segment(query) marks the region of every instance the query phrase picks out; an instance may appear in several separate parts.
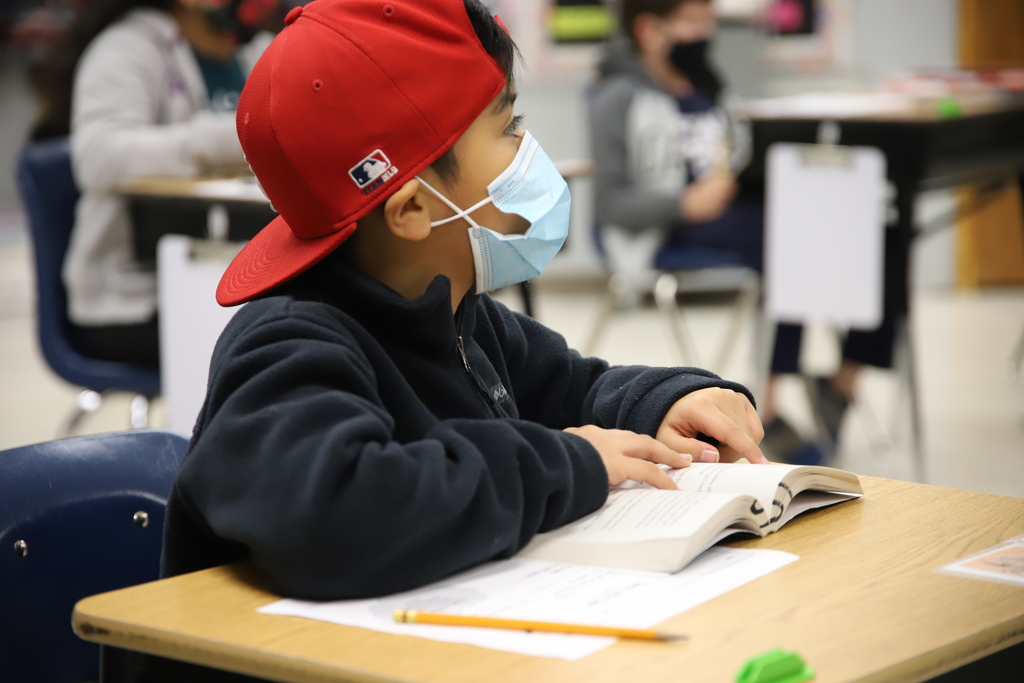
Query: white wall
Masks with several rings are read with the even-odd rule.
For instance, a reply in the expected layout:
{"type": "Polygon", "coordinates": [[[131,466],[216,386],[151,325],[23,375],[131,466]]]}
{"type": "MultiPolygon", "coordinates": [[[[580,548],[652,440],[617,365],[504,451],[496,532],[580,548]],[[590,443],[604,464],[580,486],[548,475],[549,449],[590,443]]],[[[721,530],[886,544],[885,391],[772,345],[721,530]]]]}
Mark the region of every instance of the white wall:
{"type": "Polygon", "coordinates": [[[957,0],[852,0],[850,6],[853,54],[856,65],[869,82],[875,83],[888,74],[924,66],[953,67],[957,66],[957,0]]]}
{"type": "MultiPolygon", "coordinates": [[[[850,0],[852,50],[855,66],[867,83],[876,84],[887,75],[911,70],[922,66],[951,68],[957,66],[957,0],[850,0]]],[[[955,233],[948,221],[946,227],[916,241],[912,264],[912,278],[916,286],[952,287],[955,280],[955,233]]],[[[934,192],[924,196],[918,201],[917,216],[922,223],[931,223],[935,217],[948,216],[953,208],[952,192],[934,192]]]]}

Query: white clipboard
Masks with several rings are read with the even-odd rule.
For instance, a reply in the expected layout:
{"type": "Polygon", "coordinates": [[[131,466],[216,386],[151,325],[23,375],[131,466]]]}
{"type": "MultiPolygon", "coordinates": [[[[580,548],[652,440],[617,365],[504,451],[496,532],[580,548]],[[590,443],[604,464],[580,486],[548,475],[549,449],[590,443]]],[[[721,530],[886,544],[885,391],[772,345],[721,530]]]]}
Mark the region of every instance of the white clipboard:
{"type": "Polygon", "coordinates": [[[201,240],[179,235],[168,234],[159,238],[157,250],[157,275],[160,318],[159,331],[161,367],[161,390],[165,408],[166,428],[190,438],[197,417],[205,398],[210,362],[213,350],[221,332],[240,307],[222,308],[215,300],[216,289],[221,276],[242,244],[201,240]]]}
{"type": "Polygon", "coordinates": [[[800,322],[813,318],[828,320],[836,324],[869,329],[877,328],[882,319],[884,242],[886,206],[886,165],[884,155],[877,148],[779,143],[769,147],[766,168],[765,304],[768,315],[777,321],[800,322]]]}

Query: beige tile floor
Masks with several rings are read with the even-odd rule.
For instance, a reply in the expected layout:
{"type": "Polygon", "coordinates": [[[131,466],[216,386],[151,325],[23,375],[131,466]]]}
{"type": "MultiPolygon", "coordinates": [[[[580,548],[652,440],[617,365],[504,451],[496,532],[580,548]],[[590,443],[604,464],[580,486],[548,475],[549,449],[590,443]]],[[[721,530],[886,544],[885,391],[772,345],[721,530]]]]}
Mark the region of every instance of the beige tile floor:
{"type": "MultiPolygon", "coordinates": [[[[1006,376],[1006,361],[1024,325],[1024,289],[964,293],[936,290],[918,291],[914,297],[916,350],[919,369],[928,483],[1024,498],[1024,375],[1013,384],[1006,376]]],[[[16,213],[0,214],[0,449],[52,439],[74,403],[78,390],[52,374],[42,358],[35,338],[30,252],[16,213]]],[[[868,410],[857,405],[844,420],[838,465],[860,473],[902,479],[913,479],[906,396],[892,372],[865,372],[858,389],[868,410]]],[[[615,363],[675,364],[673,350],[655,312],[641,309],[621,314],[611,322],[598,353],[615,363]]],[[[566,336],[570,344],[581,344],[596,316],[600,296],[595,288],[547,281],[536,292],[537,317],[566,336]]],[[[710,357],[727,322],[723,307],[697,303],[685,309],[703,356],[710,357]]],[[[81,425],[81,431],[91,433],[128,428],[128,395],[114,395],[81,425]]],[[[805,348],[805,366],[812,372],[826,373],[837,362],[836,346],[827,329],[812,326],[805,348]]],[[[799,380],[789,378],[780,385],[780,408],[799,428],[810,430],[809,408],[799,380]]],[[[748,384],[756,379],[749,326],[733,358],[721,374],[748,384]]],[[[161,406],[157,400],[150,416],[155,427],[162,423],[161,406]]],[[[499,293],[499,297],[514,307],[519,304],[514,293],[499,293]]]]}

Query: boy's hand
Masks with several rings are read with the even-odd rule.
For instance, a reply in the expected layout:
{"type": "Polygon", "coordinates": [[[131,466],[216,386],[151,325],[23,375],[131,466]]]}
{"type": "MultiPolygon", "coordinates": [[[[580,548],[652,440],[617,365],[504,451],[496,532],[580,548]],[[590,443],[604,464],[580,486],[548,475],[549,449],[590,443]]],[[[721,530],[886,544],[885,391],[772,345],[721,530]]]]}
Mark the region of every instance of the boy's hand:
{"type": "Polygon", "coordinates": [[[668,411],[659,428],[656,436],[657,440],[680,453],[690,453],[694,462],[732,462],[744,456],[750,463],[768,463],[758,446],[764,435],[762,424],[752,405],[745,395],[731,390],[718,388],[707,388],[690,393],[677,401],[668,411]],[[721,445],[717,448],[696,438],[699,433],[717,440],[721,445]]]}
{"type": "Polygon", "coordinates": [[[624,430],[610,430],[591,425],[568,429],[563,430],[585,439],[593,445],[600,455],[608,473],[610,487],[619,485],[629,480],[648,483],[657,488],[674,490],[678,488],[672,479],[656,464],[665,464],[677,469],[688,466],[693,461],[689,455],[676,452],[666,445],[651,437],[624,430]]]}
{"type": "Polygon", "coordinates": [[[690,223],[703,223],[717,219],[724,213],[737,193],[737,185],[732,174],[726,171],[712,171],[696,180],[686,187],[681,196],[679,203],[681,216],[690,223]]]}

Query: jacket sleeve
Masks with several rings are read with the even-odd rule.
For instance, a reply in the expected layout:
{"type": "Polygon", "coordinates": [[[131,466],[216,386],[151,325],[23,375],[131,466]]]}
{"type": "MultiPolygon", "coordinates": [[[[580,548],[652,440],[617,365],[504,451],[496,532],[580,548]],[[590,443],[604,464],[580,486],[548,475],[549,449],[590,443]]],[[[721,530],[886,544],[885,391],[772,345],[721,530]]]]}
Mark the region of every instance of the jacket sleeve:
{"type": "Polygon", "coordinates": [[[200,111],[184,122],[160,123],[160,104],[167,88],[186,86],[168,82],[171,73],[164,70],[167,59],[157,42],[144,34],[121,27],[99,37],[83,56],[74,81],[71,144],[77,184],[84,191],[105,191],[126,178],[149,176],[196,177],[219,167],[245,164],[235,128],[235,114],[200,111]]]}
{"type": "Polygon", "coordinates": [[[753,403],[753,396],[743,385],[725,380],[706,370],[685,367],[657,368],[642,366],[610,366],[601,359],[583,357],[567,345],[563,337],[530,317],[511,311],[489,297],[481,297],[501,344],[516,404],[522,418],[539,422],[555,429],[591,424],[610,429],[623,429],[654,436],[664,416],[675,401],[696,390],[718,387],[743,393],[753,403]]]}
{"type": "Polygon", "coordinates": [[[315,304],[292,303],[278,316],[247,317],[247,308],[237,315],[215,353],[208,395],[190,450],[177,477],[176,492],[216,536],[245,545],[277,593],[308,599],[337,599],[375,596],[414,588],[489,559],[513,555],[538,531],[549,530],[599,508],[608,494],[607,475],[600,457],[584,439],[519,420],[454,420],[438,422],[421,440],[403,444],[392,439],[394,419],[379,399],[374,370],[342,322],[308,313],[315,304]]]}
{"type": "Polygon", "coordinates": [[[594,190],[596,219],[602,224],[613,225],[632,231],[638,231],[680,220],[679,203],[680,192],[668,192],[642,187],[630,175],[627,133],[627,119],[634,91],[630,83],[623,79],[613,79],[593,96],[590,107],[591,127],[591,147],[594,163],[594,190]]]}

